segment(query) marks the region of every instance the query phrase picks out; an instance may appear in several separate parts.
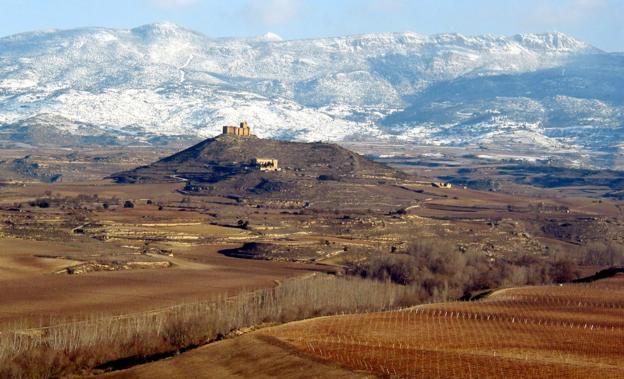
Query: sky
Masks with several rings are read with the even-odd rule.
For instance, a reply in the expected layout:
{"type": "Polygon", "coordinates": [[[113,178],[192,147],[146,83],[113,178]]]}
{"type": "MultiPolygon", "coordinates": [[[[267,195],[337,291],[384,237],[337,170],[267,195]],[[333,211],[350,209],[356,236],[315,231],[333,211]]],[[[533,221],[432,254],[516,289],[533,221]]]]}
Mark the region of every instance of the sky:
{"type": "Polygon", "coordinates": [[[213,37],[248,37],[273,32],[285,39],[310,38],[378,32],[397,32],[410,31],[425,34],[454,32],[469,35],[491,34],[504,35],[558,31],[571,35],[604,50],[624,52],[624,0],[0,0],[0,36],[35,30],[52,29],[67,29],[89,26],[128,28],[160,21],[170,21],[213,37]]]}

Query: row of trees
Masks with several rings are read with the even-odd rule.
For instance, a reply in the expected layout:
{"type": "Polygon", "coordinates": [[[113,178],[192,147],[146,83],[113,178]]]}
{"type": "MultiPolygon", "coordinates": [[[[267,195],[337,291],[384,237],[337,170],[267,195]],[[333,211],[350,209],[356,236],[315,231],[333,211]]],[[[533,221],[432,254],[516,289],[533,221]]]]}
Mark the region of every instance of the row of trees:
{"type": "Polygon", "coordinates": [[[341,278],[325,275],[319,275],[311,278],[286,280],[278,287],[241,294],[235,297],[220,296],[211,301],[181,305],[159,311],[62,323],[52,326],[27,330],[6,331],[0,332],[0,378],[53,378],[88,372],[92,368],[115,360],[132,358],[138,362],[154,354],[171,353],[219,339],[236,330],[265,323],[285,322],[324,315],[389,310],[415,304],[418,298],[412,287],[355,278],[341,278]]]}
{"type": "MultiPolygon", "coordinates": [[[[135,202],[131,200],[122,201],[118,198],[114,197],[107,199],[101,199],[96,195],[91,196],[85,195],[79,195],[75,197],[49,196],[37,198],[28,202],[28,205],[32,207],[45,208],[75,209],[90,210],[107,210],[113,207],[123,206],[123,208],[135,208],[135,202]]],[[[22,208],[22,203],[16,203],[13,208],[22,208]]],[[[145,204],[150,205],[154,204],[152,200],[147,200],[145,204]]],[[[165,207],[160,203],[157,204],[159,210],[161,210],[165,207]]]]}

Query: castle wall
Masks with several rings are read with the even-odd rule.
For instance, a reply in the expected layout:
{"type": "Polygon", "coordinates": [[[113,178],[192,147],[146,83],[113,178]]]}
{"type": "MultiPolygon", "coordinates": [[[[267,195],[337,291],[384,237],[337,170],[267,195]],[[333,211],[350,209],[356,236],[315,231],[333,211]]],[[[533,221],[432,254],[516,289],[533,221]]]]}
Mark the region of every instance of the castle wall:
{"type": "Polygon", "coordinates": [[[233,126],[223,126],[223,134],[226,135],[242,136],[245,137],[251,136],[250,127],[248,126],[246,122],[242,122],[239,127],[233,126]]]}

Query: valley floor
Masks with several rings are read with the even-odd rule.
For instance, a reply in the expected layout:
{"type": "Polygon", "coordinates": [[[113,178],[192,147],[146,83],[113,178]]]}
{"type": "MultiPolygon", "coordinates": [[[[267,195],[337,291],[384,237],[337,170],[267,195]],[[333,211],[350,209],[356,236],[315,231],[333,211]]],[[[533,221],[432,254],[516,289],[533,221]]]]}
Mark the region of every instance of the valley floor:
{"type": "MultiPolygon", "coordinates": [[[[552,190],[519,184],[511,179],[515,171],[506,174],[501,191],[480,191],[457,185],[447,189],[432,185],[446,169],[400,182],[370,182],[371,194],[386,194],[387,202],[353,195],[348,203],[337,203],[330,197],[316,203],[276,201],[258,196],[250,200],[216,195],[190,195],[182,190],[184,183],[122,185],[98,178],[150,160],[153,153],[138,158],[131,155],[103,166],[94,158],[83,164],[90,170],[84,171],[64,162],[67,183],[41,183],[25,177],[0,182],[0,332],[14,331],[27,342],[44,335],[37,327],[90,318],[156,312],[180,304],[200,302],[259,289],[285,287],[286,279],[321,272],[347,272],[348,264],[381,257],[406,258],[411,243],[420,241],[449,242],[455,253],[487,260],[486,271],[497,263],[527,258],[529,262],[551,262],[561,257],[581,263],[580,271],[591,274],[609,264],[588,254],[597,246],[608,252],[624,244],[624,204],[615,198],[602,198],[608,187],[593,188],[586,197],[578,188],[552,190]]],[[[212,343],[163,360],[103,375],[112,378],[208,378],[283,377],[287,378],[350,377],[494,378],[501,377],[624,377],[622,362],[624,333],[624,279],[619,277],[588,284],[513,288],[500,291],[481,301],[430,304],[396,311],[324,317],[266,328],[212,343]]],[[[100,356],[73,372],[92,373],[93,367],[124,356],[100,356]]],[[[528,273],[518,270],[503,286],[512,288],[528,282],[528,273]]],[[[479,180],[489,177],[489,167],[482,167],[466,179],[479,180]]],[[[463,289],[458,286],[436,300],[462,297],[463,289]]],[[[434,298],[433,293],[419,294],[410,304],[434,298]]],[[[382,282],[365,279],[367,285],[383,286],[382,282]]],[[[224,337],[221,332],[199,344],[224,337]]]]}

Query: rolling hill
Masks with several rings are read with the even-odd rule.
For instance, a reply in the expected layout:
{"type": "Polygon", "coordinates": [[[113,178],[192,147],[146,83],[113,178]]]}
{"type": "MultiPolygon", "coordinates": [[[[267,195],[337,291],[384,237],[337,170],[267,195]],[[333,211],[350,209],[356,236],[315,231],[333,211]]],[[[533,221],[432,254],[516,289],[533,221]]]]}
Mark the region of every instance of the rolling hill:
{"type": "Polygon", "coordinates": [[[299,207],[334,207],[338,204],[356,208],[378,206],[388,202],[382,200],[390,198],[398,191],[408,195],[410,191],[400,189],[397,185],[407,175],[334,144],[326,143],[308,143],[262,139],[255,136],[243,137],[220,135],[201,142],[187,149],[146,166],[115,174],[110,177],[119,183],[158,183],[182,181],[186,182],[184,193],[199,195],[214,195],[240,199],[262,199],[265,205],[267,200],[287,202],[299,207]],[[261,171],[256,159],[277,159],[279,171],[261,171]],[[375,200],[378,204],[371,204],[375,200]]]}

